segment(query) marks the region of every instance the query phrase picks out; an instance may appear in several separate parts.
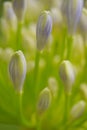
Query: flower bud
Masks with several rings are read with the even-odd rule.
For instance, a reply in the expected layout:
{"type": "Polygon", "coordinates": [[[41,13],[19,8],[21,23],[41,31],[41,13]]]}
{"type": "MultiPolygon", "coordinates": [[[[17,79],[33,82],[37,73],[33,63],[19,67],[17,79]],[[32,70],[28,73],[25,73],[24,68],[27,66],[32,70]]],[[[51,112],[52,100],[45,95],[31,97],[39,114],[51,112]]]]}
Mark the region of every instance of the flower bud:
{"type": "Polygon", "coordinates": [[[52,19],[49,11],[44,11],[44,13],[43,11],[39,17],[36,29],[36,33],[37,47],[38,50],[42,50],[45,46],[47,42],[47,41],[52,29],[52,19]]]}
{"type": "Polygon", "coordinates": [[[26,61],[24,56],[22,52],[21,51],[17,51],[12,55],[9,65],[9,70],[10,76],[12,80],[14,87],[16,91],[21,93],[22,91],[23,86],[26,74],[26,61]]]}
{"type": "Polygon", "coordinates": [[[87,84],[83,83],[85,84],[81,84],[80,87],[81,96],[86,100],[87,100],[87,84]]]}
{"type": "Polygon", "coordinates": [[[57,96],[58,88],[57,80],[53,77],[50,77],[48,80],[48,87],[50,90],[54,98],[55,97],[57,96]]]}
{"type": "Polygon", "coordinates": [[[77,26],[81,16],[83,5],[83,0],[65,0],[67,1],[64,0],[63,4],[64,2],[63,6],[64,5],[63,9],[64,7],[63,11],[65,14],[66,19],[69,33],[71,34],[75,33],[77,26]]]}
{"type": "Polygon", "coordinates": [[[83,113],[85,109],[86,103],[82,100],[80,101],[72,107],[70,114],[70,119],[73,120],[77,119],[82,116],[83,113]]]}
{"type": "Polygon", "coordinates": [[[84,38],[84,40],[87,40],[87,9],[83,9],[82,11],[82,15],[80,20],[79,27],[80,31],[84,38]]]}
{"type": "Polygon", "coordinates": [[[39,114],[41,114],[45,112],[49,107],[51,103],[51,93],[49,89],[49,88],[46,87],[46,88],[42,90],[39,96],[38,102],[37,105],[37,110],[39,114]]]}
{"type": "Polygon", "coordinates": [[[6,23],[7,21],[9,25],[10,26],[14,29],[16,29],[17,23],[17,19],[14,12],[12,7],[12,3],[10,2],[4,2],[4,11],[3,9],[4,13],[4,18],[6,19],[6,23]]]}
{"type": "Polygon", "coordinates": [[[26,9],[26,0],[13,0],[12,4],[13,6],[14,11],[17,17],[18,21],[22,21],[24,17],[26,9]]]}
{"type": "Polygon", "coordinates": [[[51,11],[54,25],[57,25],[57,27],[61,27],[63,23],[63,19],[62,14],[60,10],[61,9],[56,8],[52,8],[51,11]]]}
{"type": "Polygon", "coordinates": [[[64,61],[60,64],[59,73],[61,79],[64,84],[65,90],[66,93],[70,93],[72,89],[72,86],[75,80],[75,74],[72,64],[71,65],[70,61],[66,60],[64,61]]]}

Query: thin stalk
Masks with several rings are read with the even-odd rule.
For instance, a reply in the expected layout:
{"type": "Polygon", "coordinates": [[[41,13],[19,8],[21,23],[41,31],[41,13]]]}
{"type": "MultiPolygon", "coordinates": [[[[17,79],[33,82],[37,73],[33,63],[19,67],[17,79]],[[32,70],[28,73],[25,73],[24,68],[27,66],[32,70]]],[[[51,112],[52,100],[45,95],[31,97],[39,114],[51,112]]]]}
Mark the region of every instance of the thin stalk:
{"type": "Polygon", "coordinates": [[[40,57],[40,53],[37,49],[36,51],[35,62],[34,75],[34,79],[33,84],[34,82],[35,94],[37,90],[37,84],[39,71],[39,65],[40,57]]]}
{"type": "Polygon", "coordinates": [[[41,129],[43,118],[44,118],[44,114],[40,115],[36,112],[36,116],[37,124],[37,129],[35,130],[43,130],[41,129]]]}
{"type": "Polygon", "coordinates": [[[41,130],[41,118],[37,123],[37,130],[41,130]]]}
{"type": "Polygon", "coordinates": [[[66,47],[67,33],[67,30],[65,26],[63,29],[63,39],[61,47],[61,53],[60,57],[61,55],[61,60],[65,59],[64,58],[65,51],[66,47]]]}
{"type": "Polygon", "coordinates": [[[17,30],[16,37],[16,41],[15,45],[16,43],[16,48],[14,49],[20,50],[22,47],[21,43],[22,45],[21,40],[22,37],[21,36],[22,27],[23,23],[18,21],[17,30]]]}
{"type": "Polygon", "coordinates": [[[67,39],[67,59],[70,60],[72,55],[72,51],[73,41],[73,37],[72,36],[68,36],[67,39]]]}
{"type": "Polygon", "coordinates": [[[64,110],[65,108],[64,114],[64,118],[65,130],[68,130],[68,128],[66,124],[67,124],[69,111],[69,99],[70,99],[69,95],[65,93],[65,106],[64,110]]]}
{"type": "Polygon", "coordinates": [[[18,112],[20,124],[21,124],[29,128],[33,128],[34,127],[33,124],[26,120],[23,114],[22,100],[22,93],[17,93],[18,107],[18,112]]]}

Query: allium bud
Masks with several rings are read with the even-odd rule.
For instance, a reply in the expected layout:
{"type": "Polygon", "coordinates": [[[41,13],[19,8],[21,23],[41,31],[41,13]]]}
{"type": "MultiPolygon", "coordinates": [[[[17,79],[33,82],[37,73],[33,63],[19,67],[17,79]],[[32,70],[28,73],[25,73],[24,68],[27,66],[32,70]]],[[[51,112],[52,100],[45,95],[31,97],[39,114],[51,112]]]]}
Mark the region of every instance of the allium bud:
{"type": "Polygon", "coordinates": [[[9,70],[10,76],[12,80],[14,87],[16,91],[21,93],[22,91],[25,78],[26,74],[26,61],[24,56],[22,52],[21,51],[17,51],[12,55],[9,65],[9,70]]]}
{"type": "Polygon", "coordinates": [[[71,120],[73,120],[77,119],[82,116],[85,109],[86,103],[82,100],[80,101],[72,107],[70,114],[70,116],[71,120]]]}
{"type": "Polygon", "coordinates": [[[9,23],[10,24],[12,24],[12,21],[15,26],[16,18],[16,17],[12,7],[12,3],[10,2],[4,2],[4,16],[9,23]]]}
{"type": "Polygon", "coordinates": [[[22,21],[24,17],[26,9],[26,0],[13,0],[12,4],[13,6],[14,11],[17,17],[18,21],[22,21]]]}
{"type": "Polygon", "coordinates": [[[81,84],[80,87],[81,96],[86,100],[87,100],[87,84],[83,83],[85,84],[81,84]]]}
{"type": "Polygon", "coordinates": [[[67,1],[64,0],[64,7],[61,8],[64,8],[63,12],[64,10],[65,14],[67,22],[68,29],[70,34],[71,34],[75,33],[77,26],[81,16],[83,5],[83,0],[65,0],[67,1]]]}
{"type": "Polygon", "coordinates": [[[38,102],[37,105],[37,110],[39,114],[41,114],[47,110],[51,103],[51,93],[49,89],[50,88],[46,88],[42,90],[39,96],[38,102]]]}
{"type": "Polygon", "coordinates": [[[87,38],[87,9],[83,9],[82,14],[80,21],[79,27],[82,35],[83,35],[86,40],[87,38]]]}
{"type": "Polygon", "coordinates": [[[42,50],[45,46],[47,42],[47,41],[52,29],[52,19],[49,11],[43,11],[39,17],[36,29],[36,33],[37,47],[38,50],[42,50]]]}
{"type": "Polygon", "coordinates": [[[75,74],[74,69],[70,61],[66,60],[64,61],[60,64],[59,73],[61,79],[64,84],[65,89],[66,93],[70,93],[72,89],[72,86],[75,80],[75,74]]]}
{"type": "Polygon", "coordinates": [[[57,96],[58,88],[57,80],[53,77],[50,77],[48,80],[48,87],[50,90],[54,98],[55,97],[57,96]]]}

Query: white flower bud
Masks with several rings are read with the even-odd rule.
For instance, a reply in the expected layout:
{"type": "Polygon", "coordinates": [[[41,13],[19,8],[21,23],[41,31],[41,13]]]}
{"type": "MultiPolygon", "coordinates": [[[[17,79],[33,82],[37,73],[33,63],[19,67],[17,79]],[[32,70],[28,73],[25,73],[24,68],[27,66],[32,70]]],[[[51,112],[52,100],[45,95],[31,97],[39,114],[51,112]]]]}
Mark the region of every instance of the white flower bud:
{"type": "Polygon", "coordinates": [[[85,109],[86,103],[82,100],[80,101],[72,107],[70,114],[70,116],[71,120],[73,120],[77,119],[82,116],[85,109]]]}
{"type": "Polygon", "coordinates": [[[52,29],[52,19],[49,11],[44,11],[44,13],[43,11],[39,17],[36,29],[36,33],[37,47],[38,50],[42,50],[45,46],[47,42],[47,41],[52,29]]]}
{"type": "Polygon", "coordinates": [[[16,91],[21,93],[22,91],[25,78],[26,74],[26,61],[24,56],[22,52],[21,51],[17,51],[12,55],[9,65],[9,70],[10,76],[12,80],[14,87],[16,91]]]}
{"type": "Polygon", "coordinates": [[[66,60],[64,61],[60,64],[59,73],[61,79],[64,84],[65,90],[66,93],[70,93],[72,89],[72,86],[75,80],[75,74],[74,69],[71,63],[69,62],[71,61],[66,60]]]}
{"type": "Polygon", "coordinates": [[[57,80],[53,77],[50,77],[48,80],[48,87],[50,90],[54,98],[55,97],[57,96],[58,88],[57,80]]]}
{"type": "Polygon", "coordinates": [[[49,107],[51,103],[51,93],[49,89],[50,88],[46,88],[42,90],[39,96],[38,102],[37,105],[37,110],[39,114],[41,114],[46,111],[49,107]]]}
{"type": "Polygon", "coordinates": [[[22,21],[24,18],[25,13],[26,9],[26,0],[13,0],[12,4],[13,6],[14,11],[17,17],[18,21],[22,21]]]}

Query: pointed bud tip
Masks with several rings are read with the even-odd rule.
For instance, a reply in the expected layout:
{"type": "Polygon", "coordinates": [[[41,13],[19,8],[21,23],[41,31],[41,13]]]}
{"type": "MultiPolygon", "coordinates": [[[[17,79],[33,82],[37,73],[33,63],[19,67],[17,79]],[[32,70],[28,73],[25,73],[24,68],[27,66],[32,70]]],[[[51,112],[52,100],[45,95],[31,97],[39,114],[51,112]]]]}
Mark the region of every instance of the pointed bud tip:
{"type": "Polygon", "coordinates": [[[49,107],[51,103],[51,93],[49,89],[49,88],[46,87],[46,88],[42,90],[39,96],[38,103],[37,104],[37,108],[38,114],[41,114],[45,112],[49,107]]]}

